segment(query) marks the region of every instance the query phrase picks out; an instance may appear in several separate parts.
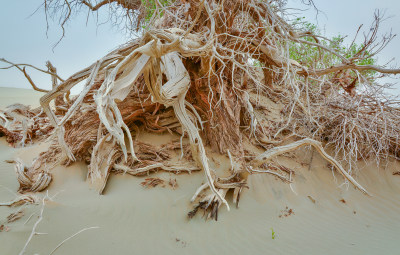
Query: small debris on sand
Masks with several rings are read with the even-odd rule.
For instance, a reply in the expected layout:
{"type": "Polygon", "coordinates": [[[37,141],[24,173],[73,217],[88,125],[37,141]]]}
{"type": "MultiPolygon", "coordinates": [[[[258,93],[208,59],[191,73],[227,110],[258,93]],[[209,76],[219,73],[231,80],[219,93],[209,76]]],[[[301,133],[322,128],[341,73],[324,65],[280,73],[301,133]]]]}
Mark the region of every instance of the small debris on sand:
{"type": "Polygon", "coordinates": [[[146,178],[141,184],[143,187],[148,188],[152,187],[153,188],[159,185],[164,184],[164,180],[163,180],[159,178],[146,178]]]}
{"type": "Polygon", "coordinates": [[[168,183],[172,188],[173,189],[174,189],[178,188],[178,184],[176,178],[173,179],[171,178],[168,183]]]}
{"type": "Polygon", "coordinates": [[[289,215],[295,214],[293,209],[288,208],[288,206],[285,206],[287,207],[283,210],[281,210],[281,215],[280,213],[279,218],[286,217],[291,216],[289,215]]]}
{"type": "Polygon", "coordinates": [[[23,210],[20,210],[14,213],[11,213],[7,218],[7,223],[11,223],[16,221],[24,216],[25,214],[23,210]]]}
{"type": "Polygon", "coordinates": [[[0,225],[0,232],[9,232],[10,230],[10,228],[9,227],[4,225],[0,225]]]}
{"type": "Polygon", "coordinates": [[[311,201],[311,203],[312,201],[315,205],[316,201],[313,197],[309,196],[308,197],[311,201]]]}
{"type": "Polygon", "coordinates": [[[186,247],[187,243],[187,242],[182,240],[178,238],[175,239],[176,243],[179,243],[183,246],[181,247],[186,247]]]}

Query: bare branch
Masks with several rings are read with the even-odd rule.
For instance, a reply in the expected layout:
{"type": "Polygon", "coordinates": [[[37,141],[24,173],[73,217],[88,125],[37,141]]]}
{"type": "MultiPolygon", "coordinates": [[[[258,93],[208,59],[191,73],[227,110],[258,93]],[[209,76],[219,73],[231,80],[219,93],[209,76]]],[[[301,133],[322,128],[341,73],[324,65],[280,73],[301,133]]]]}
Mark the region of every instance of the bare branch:
{"type": "Polygon", "coordinates": [[[16,67],[22,71],[23,70],[19,67],[22,66],[30,67],[32,68],[39,71],[53,76],[54,75],[58,78],[56,79],[61,80],[59,81],[63,82],[65,81],[56,74],[54,74],[51,72],[41,69],[29,64],[15,64],[3,58],[0,58],[0,61],[10,64],[12,66],[4,67],[0,68],[1,69],[9,69],[13,67],[16,67]]]}
{"type": "Polygon", "coordinates": [[[85,0],[82,0],[82,3],[87,6],[90,10],[95,11],[96,11],[103,6],[110,3],[110,0],[104,0],[100,2],[94,6],[90,3],[85,0]]]}
{"type": "Polygon", "coordinates": [[[400,69],[388,69],[373,65],[365,65],[347,64],[343,64],[341,65],[333,66],[325,69],[313,70],[309,70],[305,71],[305,70],[298,71],[298,74],[303,75],[311,75],[320,76],[339,71],[351,69],[352,70],[364,71],[371,70],[386,74],[400,74],[400,69]]]}

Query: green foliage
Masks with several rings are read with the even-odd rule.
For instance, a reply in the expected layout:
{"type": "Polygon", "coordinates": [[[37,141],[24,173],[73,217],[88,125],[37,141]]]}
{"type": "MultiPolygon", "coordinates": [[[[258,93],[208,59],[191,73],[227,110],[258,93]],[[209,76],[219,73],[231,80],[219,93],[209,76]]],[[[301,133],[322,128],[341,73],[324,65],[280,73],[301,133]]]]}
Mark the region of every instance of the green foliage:
{"type": "Polygon", "coordinates": [[[276,237],[275,233],[272,227],[271,228],[271,235],[272,239],[275,239],[276,237]]]}
{"type": "MultiPolygon", "coordinates": [[[[145,23],[148,23],[153,15],[156,9],[156,0],[141,0],[142,5],[146,8],[146,12],[145,23]]],[[[162,6],[166,6],[172,2],[171,0],[159,0],[159,4],[160,2],[162,6]]],[[[162,17],[163,13],[163,11],[161,14],[162,17]]]]}
{"type": "MultiPolygon", "coordinates": [[[[318,69],[327,68],[331,66],[340,64],[342,63],[342,59],[335,55],[326,51],[320,49],[315,46],[306,44],[302,44],[294,42],[290,42],[289,47],[289,57],[294,60],[307,67],[307,68],[318,69]]],[[[364,45],[355,43],[349,46],[344,45],[344,41],[345,37],[341,35],[338,35],[331,38],[327,38],[325,39],[318,37],[318,43],[332,49],[341,55],[348,59],[354,58],[354,64],[361,65],[372,65],[376,63],[376,59],[371,56],[370,52],[366,51],[359,53],[361,49],[363,49],[364,45]]],[[[291,23],[295,28],[309,32],[310,36],[306,36],[301,39],[315,43],[316,39],[312,35],[321,36],[322,34],[317,26],[307,21],[303,18],[298,18],[291,23]]],[[[368,78],[373,78],[377,72],[373,71],[363,71],[362,73],[368,78]]]]}
{"type": "Polygon", "coordinates": [[[254,59],[252,59],[253,63],[253,66],[256,67],[261,67],[261,68],[265,67],[265,64],[262,62],[258,60],[254,59]]]}

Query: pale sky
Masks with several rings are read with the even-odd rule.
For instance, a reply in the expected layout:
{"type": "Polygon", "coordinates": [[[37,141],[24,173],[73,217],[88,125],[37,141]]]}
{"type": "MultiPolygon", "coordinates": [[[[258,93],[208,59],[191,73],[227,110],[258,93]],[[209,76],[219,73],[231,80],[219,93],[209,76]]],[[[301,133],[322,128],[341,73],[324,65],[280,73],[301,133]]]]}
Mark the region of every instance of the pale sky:
{"type": "MultiPolygon", "coordinates": [[[[44,13],[42,9],[32,15],[31,14],[42,4],[43,0],[11,0],[3,1],[0,11],[0,58],[5,58],[16,63],[29,63],[45,69],[45,63],[48,59],[55,65],[61,77],[65,78],[94,62],[129,39],[123,32],[113,28],[109,23],[97,27],[94,19],[90,17],[88,25],[86,25],[86,15],[82,14],[76,17],[66,27],[66,36],[54,50],[51,49],[61,35],[61,29],[57,23],[50,20],[49,25],[48,37],[46,37],[46,22],[44,13]]],[[[361,23],[366,30],[373,20],[374,10],[379,9],[386,12],[386,17],[391,17],[382,24],[380,32],[385,32],[391,29],[393,33],[398,35],[387,48],[383,50],[378,60],[378,64],[383,64],[395,57],[394,65],[400,67],[400,0],[337,0],[333,1],[323,0],[313,0],[322,12],[316,18],[316,13],[313,9],[303,14],[308,20],[319,25],[328,37],[339,34],[353,36],[361,23]]],[[[0,70],[0,87],[31,88],[22,73],[16,70],[0,70]]],[[[47,89],[51,87],[50,78],[33,71],[29,72],[33,79],[39,87],[47,89]]],[[[300,8],[306,8],[300,4],[300,0],[289,0],[289,6],[300,8]]],[[[397,84],[398,89],[392,93],[400,94],[400,84],[397,84]]],[[[100,15],[100,20],[106,20],[105,16],[100,15]]],[[[399,81],[400,75],[396,75],[399,81]]]]}

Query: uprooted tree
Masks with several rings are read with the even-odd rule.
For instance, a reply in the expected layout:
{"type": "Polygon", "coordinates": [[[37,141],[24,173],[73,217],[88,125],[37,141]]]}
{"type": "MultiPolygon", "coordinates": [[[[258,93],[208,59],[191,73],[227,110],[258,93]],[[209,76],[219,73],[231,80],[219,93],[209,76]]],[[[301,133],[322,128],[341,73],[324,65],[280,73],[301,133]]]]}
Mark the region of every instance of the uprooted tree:
{"type": "Polygon", "coordinates": [[[34,192],[46,189],[52,179],[51,170],[55,165],[83,161],[88,163],[88,180],[102,193],[110,173],[117,172],[140,176],[156,171],[178,173],[202,170],[207,181],[195,190],[192,202],[197,201],[198,205],[188,216],[193,216],[199,208],[205,210],[210,217],[216,217],[218,208],[223,204],[230,208],[224,196],[233,189],[233,200],[237,203],[249,174],[260,173],[274,174],[286,182],[291,182],[293,171],[270,160],[275,157],[303,146],[312,146],[349,182],[364,193],[369,193],[350,176],[357,160],[372,158],[376,160],[399,156],[400,112],[399,102],[384,95],[385,85],[379,85],[377,78],[400,73],[400,69],[392,69],[374,65],[374,57],[394,37],[390,33],[378,38],[378,29],[383,16],[376,12],[370,31],[364,34],[364,42],[343,47],[341,38],[331,39],[324,37],[314,28],[298,19],[290,19],[283,0],[260,1],[256,0],[141,0],[44,0],[45,14],[59,18],[62,29],[74,14],[81,11],[95,12],[108,8],[112,23],[123,24],[130,31],[138,31],[140,37],[114,50],[91,65],[63,80],[49,61],[45,70],[25,64],[16,64],[4,59],[8,66],[18,68],[34,88],[41,91],[28,74],[27,69],[32,68],[52,76],[53,88],[40,99],[41,107],[33,110],[20,105],[14,105],[0,112],[0,135],[5,135],[8,142],[20,146],[46,137],[52,141],[51,146],[28,167],[18,160],[14,160],[21,192],[34,192]],[[142,130],[159,133],[169,132],[182,138],[158,148],[134,139],[142,130]],[[210,166],[206,147],[230,158],[231,165],[224,176],[218,176],[210,166]],[[83,91],[77,96],[70,96],[71,88],[85,80],[83,91]],[[179,163],[170,156],[174,150],[183,152],[179,163]],[[263,153],[254,153],[253,148],[263,149],[263,153]]]}

